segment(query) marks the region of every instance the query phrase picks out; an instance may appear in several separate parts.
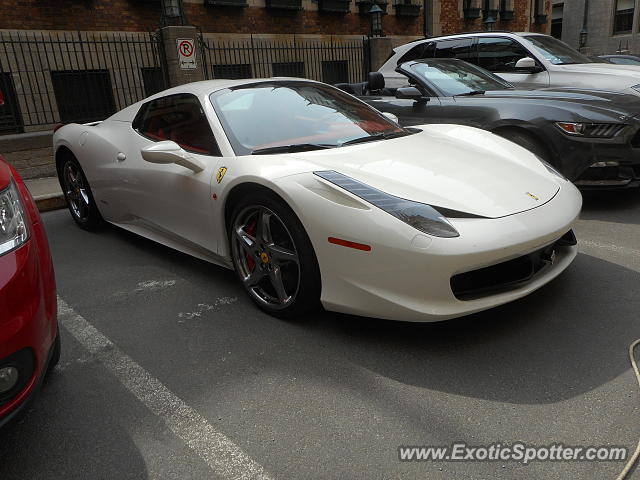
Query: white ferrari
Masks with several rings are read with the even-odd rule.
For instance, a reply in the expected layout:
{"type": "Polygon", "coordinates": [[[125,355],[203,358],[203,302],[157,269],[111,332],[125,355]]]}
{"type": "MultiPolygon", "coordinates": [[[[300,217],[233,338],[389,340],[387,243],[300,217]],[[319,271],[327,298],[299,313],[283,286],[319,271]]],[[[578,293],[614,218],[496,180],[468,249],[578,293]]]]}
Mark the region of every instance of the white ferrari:
{"type": "Polygon", "coordinates": [[[281,79],[219,80],[194,83],[167,90],[124,109],[100,123],[64,125],[53,135],[58,174],[73,218],[82,228],[93,228],[106,221],[196,257],[235,270],[250,298],[263,310],[277,316],[297,318],[320,304],[329,310],[366,316],[411,321],[437,321],[473,313],[523,297],[551,281],[571,263],[577,252],[572,226],[580,212],[582,200],[577,188],[527,150],[487,131],[456,125],[426,125],[407,129],[359,100],[331,86],[309,80],[281,79]]]}

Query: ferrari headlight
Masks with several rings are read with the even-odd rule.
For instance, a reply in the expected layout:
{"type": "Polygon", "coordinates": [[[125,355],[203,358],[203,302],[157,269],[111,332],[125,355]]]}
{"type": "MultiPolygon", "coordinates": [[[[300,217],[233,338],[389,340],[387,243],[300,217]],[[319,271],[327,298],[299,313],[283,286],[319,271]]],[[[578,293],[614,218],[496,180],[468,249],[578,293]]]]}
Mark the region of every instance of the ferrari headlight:
{"type": "Polygon", "coordinates": [[[636,91],[636,92],[640,94],[640,84],[630,87],[636,91]]]}
{"type": "Polygon", "coordinates": [[[27,241],[29,234],[25,214],[16,185],[12,181],[7,189],[0,191],[0,256],[18,247],[27,241]]]}
{"type": "Polygon", "coordinates": [[[622,124],[590,123],[558,122],[554,124],[568,135],[581,137],[594,138],[612,138],[620,133],[624,129],[626,125],[622,124]]]}
{"type": "Polygon", "coordinates": [[[420,231],[433,236],[447,238],[459,237],[459,233],[455,229],[443,215],[430,205],[404,199],[389,194],[334,171],[318,171],[314,174],[336,185],[381,209],[420,231]]]}

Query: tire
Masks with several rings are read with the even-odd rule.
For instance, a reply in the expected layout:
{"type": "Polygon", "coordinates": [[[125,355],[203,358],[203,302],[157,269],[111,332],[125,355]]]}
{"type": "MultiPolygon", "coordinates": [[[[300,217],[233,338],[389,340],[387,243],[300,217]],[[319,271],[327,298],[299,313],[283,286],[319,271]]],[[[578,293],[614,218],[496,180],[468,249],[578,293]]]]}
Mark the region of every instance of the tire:
{"type": "Polygon", "coordinates": [[[231,256],[235,270],[243,287],[254,303],[265,312],[276,317],[295,320],[318,307],[321,289],[320,271],[313,247],[301,223],[293,211],[281,200],[274,195],[264,192],[259,192],[244,198],[234,207],[228,228],[231,256]]]}
{"type": "Polygon", "coordinates": [[[71,155],[66,155],[63,160],[58,171],[58,178],[70,212],[73,219],[80,227],[86,230],[94,230],[103,225],[104,221],[99,211],[92,193],[90,186],[82,169],[76,158],[71,155]]]}
{"type": "Polygon", "coordinates": [[[61,342],[59,328],[57,330],[57,334],[52,347],[52,351],[48,366],[47,367],[47,372],[51,372],[58,363],[60,359],[61,353],[61,342]]]}
{"type": "Polygon", "coordinates": [[[523,131],[512,129],[505,129],[503,130],[499,130],[494,133],[517,144],[537,155],[539,157],[546,162],[551,163],[551,156],[547,148],[533,136],[523,131]]]}

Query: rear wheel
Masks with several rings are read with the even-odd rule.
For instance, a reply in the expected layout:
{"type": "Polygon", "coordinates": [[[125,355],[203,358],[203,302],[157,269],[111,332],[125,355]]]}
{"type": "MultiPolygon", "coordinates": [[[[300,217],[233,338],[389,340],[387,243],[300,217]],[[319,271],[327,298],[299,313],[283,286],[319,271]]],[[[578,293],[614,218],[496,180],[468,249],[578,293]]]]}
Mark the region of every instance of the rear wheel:
{"type": "Polygon", "coordinates": [[[243,286],[256,305],[269,314],[283,318],[294,318],[319,306],[320,288],[320,273],[312,245],[301,223],[288,206],[273,196],[262,192],[244,199],[233,209],[229,230],[232,259],[236,271],[243,286]]]}
{"type": "Polygon", "coordinates": [[[59,173],[59,179],[70,212],[72,217],[81,228],[88,230],[93,230],[103,224],[103,220],[98,209],[94,199],[88,182],[81,167],[76,159],[69,154],[63,161],[59,173]]]}

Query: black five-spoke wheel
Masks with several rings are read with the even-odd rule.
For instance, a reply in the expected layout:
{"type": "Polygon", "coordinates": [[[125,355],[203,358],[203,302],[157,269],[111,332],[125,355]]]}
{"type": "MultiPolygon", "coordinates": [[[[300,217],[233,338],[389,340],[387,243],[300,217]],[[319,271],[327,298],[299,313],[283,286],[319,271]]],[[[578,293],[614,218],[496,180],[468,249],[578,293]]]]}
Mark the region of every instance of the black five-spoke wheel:
{"type": "Polygon", "coordinates": [[[98,227],[103,221],[98,209],[93,198],[89,184],[77,160],[69,154],[64,160],[59,171],[59,179],[70,211],[73,218],[81,227],[89,230],[98,227]]]}
{"type": "Polygon", "coordinates": [[[281,202],[269,195],[259,195],[254,198],[243,202],[235,208],[230,227],[230,236],[231,250],[234,266],[244,287],[254,302],[265,311],[281,317],[291,317],[317,306],[320,286],[319,271],[312,246],[297,217],[281,202]]]}

